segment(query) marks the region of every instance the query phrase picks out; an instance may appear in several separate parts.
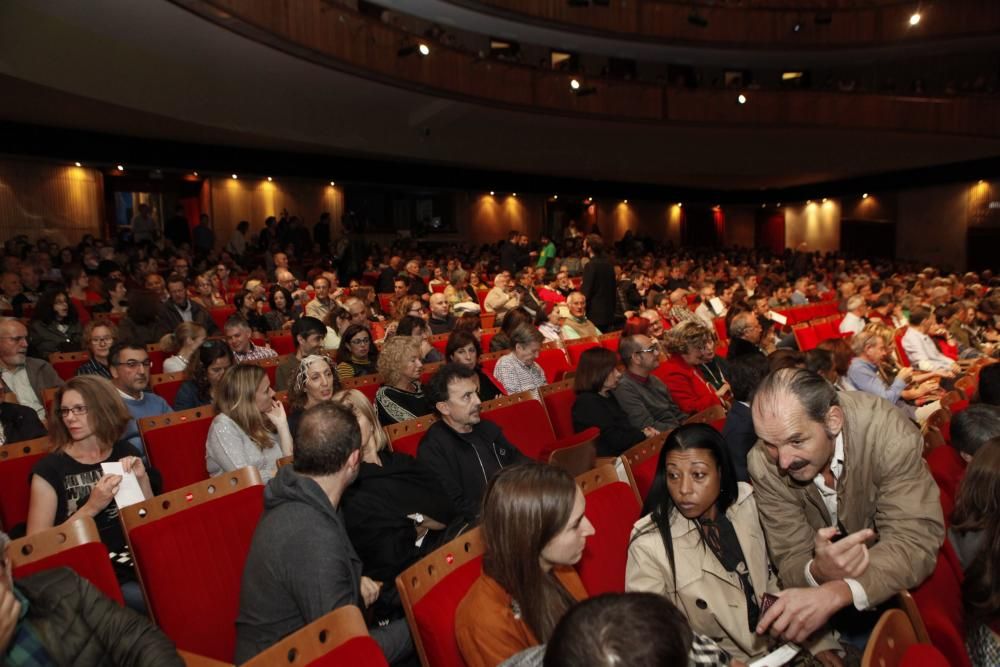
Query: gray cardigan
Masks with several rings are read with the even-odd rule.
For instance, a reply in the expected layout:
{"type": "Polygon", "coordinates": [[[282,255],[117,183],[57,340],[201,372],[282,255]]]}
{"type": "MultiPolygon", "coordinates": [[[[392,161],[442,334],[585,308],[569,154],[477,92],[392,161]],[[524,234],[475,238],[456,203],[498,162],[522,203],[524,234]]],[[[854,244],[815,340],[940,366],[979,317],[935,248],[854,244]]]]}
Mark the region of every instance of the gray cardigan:
{"type": "Polygon", "coordinates": [[[616,400],[628,417],[632,426],[640,430],[650,426],[659,431],[667,431],[677,427],[683,422],[687,415],[681,411],[672,399],[664,383],[654,375],[650,375],[646,384],[635,379],[630,373],[626,372],[622,377],[617,388],[613,392],[616,400]]]}

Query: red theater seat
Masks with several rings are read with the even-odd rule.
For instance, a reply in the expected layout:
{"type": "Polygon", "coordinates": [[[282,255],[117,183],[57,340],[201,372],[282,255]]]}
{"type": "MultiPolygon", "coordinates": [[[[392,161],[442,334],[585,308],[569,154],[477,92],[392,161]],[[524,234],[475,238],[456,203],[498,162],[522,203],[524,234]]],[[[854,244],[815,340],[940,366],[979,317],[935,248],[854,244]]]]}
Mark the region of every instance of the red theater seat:
{"type": "Polygon", "coordinates": [[[613,592],[624,592],[626,563],[629,540],[633,525],[639,519],[641,507],[630,484],[619,481],[614,465],[605,465],[579,476],[577,480],[586,498],[585,514],[594,527],[595,535],[588,540],[581,559],[576,567],[587,591],[592,596],[613,592]]]}
{"type": "Polygon", "coordinates": [[[16,526],[26,521],[30,497],[30,483],[31,471],[35,464],[49,452],[50,444],[48,436],[36,439],[7,445],[0,447],[0,520],[5,531],[9,532],[16,526]]]}
{"type": "Polygon", "coordinates": [[[171,491],[207,479],[206,458],[206,440],[215,411],[210,405],[197,408],[139,419],[138,425],[151,464],[162,476],[163,492],[171,491]]]}
{"type": "Polygon", "coordinates": [[[588,349],[599,346],[598,340],[594,337],[587,337],[566,342],[566,352],[569,357],[570,365],[572,369],[576,369],[580,362],[580,358],[583,352],[588,349]]]}
{"type": "Polygon", "coordinates": [[[481,407],[481,418],[494,422],[501,428],[505,437],[525,455],[540,462],[547,462],[552,452],[563,447],[575,445],[599,436],[599,430],[592,428],[562,440],[557,437],[542,403],[526,391],[506,396],[502,396],[483,403],[481,407]]]}
{"type": "Polygon", "coordinates": [[[330,612],[290,635],[245,663],[245,667],[272,667],[284,665],[294,665],[298,667],[336,667],[349,665],[353,667],[389,667],[379,646],[369,635],[363,614],[358,607],[348,605],[330,612]]]}
{"type": "Polygon", "coordinates": [[[541,350],[536,361],[542,368],[545,374],[547,383],[554,383],[559,381],[567,371],[571,370],[571,366],[567,360],[566,355],[561,349],[553,347],[541,350]]]}
{"type": "Polygon", "coordinates": [[[343,389],[356,389],[362,393],[374,404],[375,396],[381,384],[380,377],[376,374],[371,374],[350,378],[342,381],[342,385],[343,389]]]}
{"type": "Polygon", "coordinates": [[[965,631],[961,589],[962,572],[957,555],[949,542],[946,539],[939,553],[935,568],[930,577],[916,588],[911,590],[911,594],[923,620],[932,644],[942,652],[953,667],[967,667],[971,665],[964,643],[965,631]]]}
{"type": "Polygon", "coordinates": [[[122,594],[106,547],[101,540],[96,524],[92,518],[84,516],[67,521],[60,525],[11,542],[5,551],[10,558],[15,578],[22,578],[42,571],[60,567],[68,567],[87,580],[104,594],[120,604],[124,604],[122,594]]]}
{"type": "Polygon", "coordinates": [[[438,418],[433,415],[427,415],[386,426],[385,431],[389,438],[392,450],[416,457],[419,444],[428,429],[438,418]]]}
{"type": "Polygon", "coordinates": [[[645,499],[651,489],[655,475],[659,455],[667,436],[669,435],[669,431],[649,438],[631,447],[622,454],[622,464],[640,503],[645,503],[645,499]]]}
{"type": "Polygon", "coordinates": [[[89,354],[86,352],[61,352],[49,354],[49,362],[61,379],[68,380],[74,377],[78,368],[89,360],[89,354]]]}
{"type": "Polygon", "coordinates": [[[418,655],[424,667],[465,667],[455,639],[455,613],[460,602],[481,573],[481,561],[485,549],[480,530],[477,528],[449,542],[401,573],[396,579],[396,583],[418,655]]]}
{"type": "Polygon", "coordinates": [[[575,433],[572,421],[572,408],[576,399],[576,394],[573,388],[573,380],[565,380],[541,387],[539,391],[556,437],[561,438],[572,437],[575,433]]]}
{"type": "Polygon", "coordinates": [[[151,618],[180,649],[227,662],[233,661],[235,644],[235,622],[239,609],[240,582],[253,535],[263,509],[263,485],[257,470],[251,467],[223,474],[122,509],[120,516],[137,569],[151,618]]]}
{"type": "Polygon", "coordinates": [[[153,392],[160,396],[172,406],[179,388],[187,379],[185,372],[178,372],[174,373],[166,373],[150,376],[150,386],[153,392]]]}
{"type": "Polygon", "coordinates": [[[294,354],[295,349],[294,341],[292,335],[289,331],[273,331],[267,333],[267,341],[271,348],[279,355],[287,355],[294,354]]]}

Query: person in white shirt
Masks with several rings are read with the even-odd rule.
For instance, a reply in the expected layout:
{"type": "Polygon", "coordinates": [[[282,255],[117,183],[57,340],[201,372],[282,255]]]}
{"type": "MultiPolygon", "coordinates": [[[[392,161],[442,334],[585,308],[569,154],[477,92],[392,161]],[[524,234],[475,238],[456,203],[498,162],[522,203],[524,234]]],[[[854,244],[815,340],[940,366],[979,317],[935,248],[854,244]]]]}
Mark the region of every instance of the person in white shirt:
{"type": "Polygon", "coordinates": [[[708,327],[714,327],[714,319],[720,317],[724,317],[727,311],[724,304],[719,311],[711,302],[716,296],[716,291],[714,285],[710,284],[706,284],[700,289],[701,302],[695,311],[695,315],[705,323],[708,327]]]}
{"type": "Polygon", "coordinates": [[[911,310],[909,318],[909,325],[902,339],[902,347],[912,366],[924,371],[936,371],[947,377],[955,377],[960,371],[958,364],[941,352],[928,334],[936,328],[936,320],[932,310],[923,306],[918,306],[911,310]]]}
{"type": "Polygon", "coordinates": [[[863,295],[857,294],[849,298],[847,304],[848,311],[839,326],[839,332],[842,334],[850,333],[855,335],[861,332],[866,324],[865,316],[868,311],[868,305],[863,295]]]}

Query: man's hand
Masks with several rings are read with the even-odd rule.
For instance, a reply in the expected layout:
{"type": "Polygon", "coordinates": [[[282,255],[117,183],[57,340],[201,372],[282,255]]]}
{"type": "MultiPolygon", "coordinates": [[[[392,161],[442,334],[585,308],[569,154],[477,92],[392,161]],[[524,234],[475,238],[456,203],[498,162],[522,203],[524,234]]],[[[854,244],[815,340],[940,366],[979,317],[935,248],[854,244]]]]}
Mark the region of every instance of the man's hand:
{"type": "Polygon", "coordinates": [[[758,634],[768,633],[773,637],[797,643],[802,643],[823,626],[834,613],[851,603],[852,599],[850,588],[843,582],[832,582],[816,588],[796,588],[783,591],[778,594],[778,601],[774,603],[760,620],[756,630],[758,634]]]}
{"type": "Polygon", "coordinates": [[[875,537],[875,532],[870,529],[864,529],[844,537],[835,543],[831,541],[839,532],[835,526],[818,529],[815,539],[814,558],[809,569],[814,579],[820,584],[848,578],[856,578],[865,572],[869,563],[869,555],[865,542],[875,537]]]}
{"type": "MultiPolygon", "coordinates": [[[[21,605],[10,588],[6,586],[6,581],[0,587],[0,623],[0,655],[6,655],[9,646],[15,632],[21,609],[21,605]]],[[[0,576],[6,577],[6,574],[0,571],[0,576]]]]}
{"type": "Polygon", "coordinates": [[[360,591],[365,607],[369,607],[376,601],[379,596],[382,585],[382,583],[374,581],[366,576],[362,576],[360,583],[360,591]]]}

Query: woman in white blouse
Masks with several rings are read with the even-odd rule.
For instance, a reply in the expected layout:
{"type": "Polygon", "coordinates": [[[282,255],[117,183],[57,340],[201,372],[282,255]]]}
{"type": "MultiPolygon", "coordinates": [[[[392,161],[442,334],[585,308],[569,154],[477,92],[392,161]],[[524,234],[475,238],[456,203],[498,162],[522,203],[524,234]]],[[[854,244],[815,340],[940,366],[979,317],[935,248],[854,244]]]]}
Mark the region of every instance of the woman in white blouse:
{"type": "Polygon", "coordinates": [[[266,372],[260,366],[245,364],[232,367],[224,375],[215,393],[215,406],[219,413],[213,420],[208,434],[206,446],[207,473],[211,476],[249,466],[257,467],[265,484],[276,474],[278,459],[292,454],[292,439],[283,405],[276,400],[266,372]]]}
{"type": "Polygon", "coordinates": [[[172,356],[164,360],[163,369],[164,373],[172,373],[185,371],[194,355],[207,337],[207,333],[204,327],[194,322],[182,322],[172,334],[168,334],[160,340],[160,345],[165,351],[172,352],[172,356]]]}

